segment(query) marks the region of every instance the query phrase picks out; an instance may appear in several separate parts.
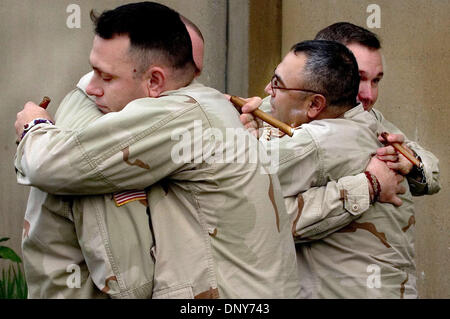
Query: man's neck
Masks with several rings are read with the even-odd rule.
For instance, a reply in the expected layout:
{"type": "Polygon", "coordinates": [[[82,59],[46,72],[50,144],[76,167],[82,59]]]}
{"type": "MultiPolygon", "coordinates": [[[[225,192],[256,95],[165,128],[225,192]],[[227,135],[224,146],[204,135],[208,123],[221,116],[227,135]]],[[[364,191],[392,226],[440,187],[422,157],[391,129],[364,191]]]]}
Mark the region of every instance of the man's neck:
{"type": "Polygon", "coordinates": [[[314,120],[326,119],[330,119],[342,117],[346,112],[353,108],[353,106],[328,106],[325,110],[320,113],[314,120]]]}

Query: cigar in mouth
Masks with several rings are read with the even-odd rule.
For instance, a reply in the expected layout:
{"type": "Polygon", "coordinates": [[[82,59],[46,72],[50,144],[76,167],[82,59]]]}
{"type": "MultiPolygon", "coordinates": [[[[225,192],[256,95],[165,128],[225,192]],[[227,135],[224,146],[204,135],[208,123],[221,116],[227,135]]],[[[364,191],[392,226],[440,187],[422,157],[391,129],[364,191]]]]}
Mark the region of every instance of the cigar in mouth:
{"type": "MultiPolygon", "coordinates": [[[[277,128],[283,132],[291,137],[292,137],[294,132],[294,128],[285,123],[280,121],[274,117],[266,113],[261,110],[257,109],[251,113],[256,117],[273,126],[277,128]]],[[[230,101],[236,106],[240,108],[242,108],[246,103],[246,101],[239,97],[235,96],[231,96],[230,101]]]]}

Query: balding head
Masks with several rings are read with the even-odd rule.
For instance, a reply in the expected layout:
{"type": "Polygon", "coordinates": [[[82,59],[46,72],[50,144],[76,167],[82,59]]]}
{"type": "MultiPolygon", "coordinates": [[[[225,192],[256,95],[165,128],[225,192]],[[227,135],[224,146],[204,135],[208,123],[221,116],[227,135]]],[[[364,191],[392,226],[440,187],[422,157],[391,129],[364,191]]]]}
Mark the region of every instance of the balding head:
{"type": "Polygon", "coordinates": [[[189,34],[191,39],[192,47],[193,52],[192,52],[195,65],[197,69],[196,72],[196,76],[199,76],[201,73],[203,68],[204,48],[204,39],[200,30],[195,24],[184,16],[180,15],[181,20],[183,21],[189,34]]]}

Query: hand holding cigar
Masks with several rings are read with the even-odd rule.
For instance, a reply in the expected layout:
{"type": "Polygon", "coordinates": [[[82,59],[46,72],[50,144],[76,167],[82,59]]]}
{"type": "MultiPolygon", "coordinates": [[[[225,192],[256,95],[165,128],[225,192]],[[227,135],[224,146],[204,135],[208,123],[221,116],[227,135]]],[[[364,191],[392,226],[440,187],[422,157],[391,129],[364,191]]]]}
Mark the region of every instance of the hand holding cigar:
{"type": "MultiPolygon", "coordinates": [[[[294,129],[285,123],[282,122],[270,115],[258,109],[257,109],[250,114],[252,114],[256,117],[273,126],[279,129],[283,132],[291,137],[293,136],[294,130],[294,129]]],[[[240,108],[242,108],[246,103],[246,101],[236,96],[230,96],[230,101],[236,106],[240,108]]]]}
{"type": "Polygon", "coordinates": [[[44,109],[46,109],[49,104],[51,101],[51,99],[49,97],[45,96],[44,95],[43,99],[39,105],[41,107],[44,109]]]}
{"type": "Polygon", "coordinates": [[[15,144],[19,144],[22,134],[28,125],[28,123],[34,119],[47,119],[51,121],[51,116],[47,112],[42,110],[47,108],[51,100],[49,97],[45,96],[38,106],[38,108],[35,103],[30,102],[26,103],[23,110],[17,114],[17,118],[15,123],[16,133],[18,137],[15,144]]]}
{"type": "Polygon", "coordinates": [[[394,143],[388,142],[388,138],[389,134],[386,132],[381,133],[381,135],[384,139],[386,145],[391,145],[394,149],[400,153],[414,165],[418,167],[419,168],[421,168],[422,164],[421,163],[409,150],[404,147],[399,143],[393,142],[394,143]]]}

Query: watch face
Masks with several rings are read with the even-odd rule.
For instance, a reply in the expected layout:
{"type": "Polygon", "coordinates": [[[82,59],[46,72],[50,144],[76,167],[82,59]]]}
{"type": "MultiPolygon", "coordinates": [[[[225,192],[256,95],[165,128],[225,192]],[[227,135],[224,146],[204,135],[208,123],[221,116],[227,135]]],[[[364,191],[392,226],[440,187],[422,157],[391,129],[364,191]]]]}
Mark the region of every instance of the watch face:
{"type": "Polygon", "coordinates": [[[426,178],[423,169],[423,163],[421,162],[420,161],[421,167],[418,167],[414,165],[412,169],[408,175],[411,178],[420,183],[426,183],[426,178]]]}

